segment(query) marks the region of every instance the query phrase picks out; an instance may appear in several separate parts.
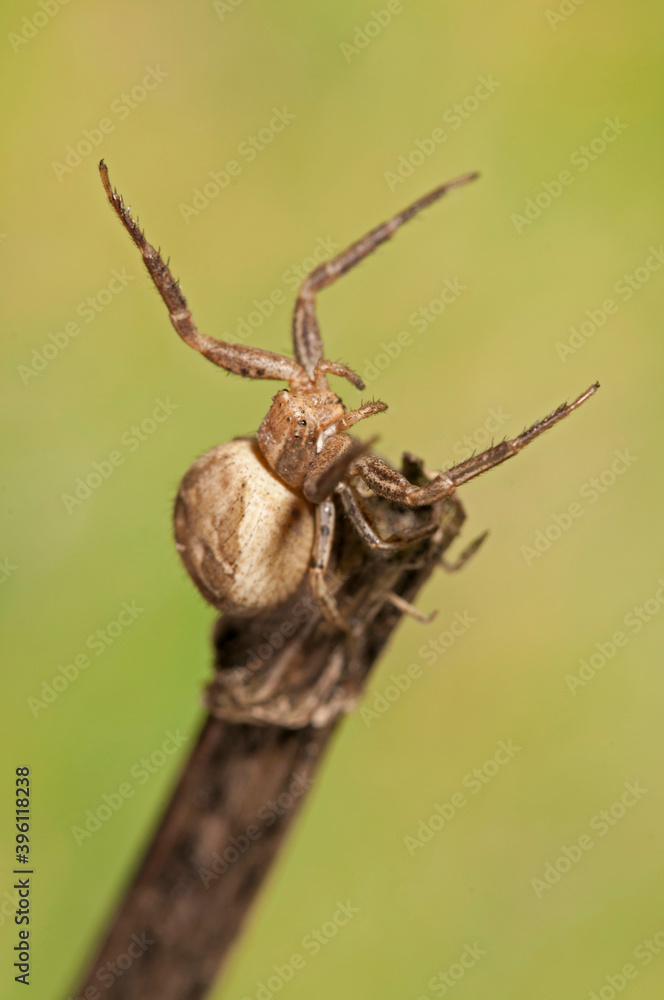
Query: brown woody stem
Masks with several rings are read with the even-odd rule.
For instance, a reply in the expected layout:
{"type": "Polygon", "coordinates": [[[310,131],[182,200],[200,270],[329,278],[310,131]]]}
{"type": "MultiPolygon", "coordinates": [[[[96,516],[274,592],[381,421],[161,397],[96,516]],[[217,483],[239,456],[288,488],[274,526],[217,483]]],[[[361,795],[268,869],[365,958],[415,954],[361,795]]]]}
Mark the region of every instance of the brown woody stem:
{"type": "MultiPolygon", "coordinates": [[[[279,610],[254,619],[220,619],[216,636],[216,675],[207,692],[209,714],[152,841],[74,997],[103,997],[107,1000],[194,1000],[204,996],[219,972],[301,806],[339,718],[356,704],[367,676],[402,615],[403,602],[412,602],[461,528],[464,512],[454,497],[430,508],[442,526],[435,535],[396,553],[371,553],[358,539],[348,521],[341,517],[334,566],[337,602],[355,629],[350,639],[324,621],[304,589],[279,610]],[[97,974],[127,952],[138,956],[110,986],[97,974]],[[391,592],[402,599],[400,608],[386,597],[391,592]],[[269,656],[265,657],[265,633],[271,636],[269,656]],[[286,809],[269,808],[281,796],[286,809]]],[[[401,510],[378,498],[371,499],[372,516],[384,538],[421,525],[422,511],[401,510]]],[[[412,476],[422,468],[409,456],[405,470],[412,476]]]]}

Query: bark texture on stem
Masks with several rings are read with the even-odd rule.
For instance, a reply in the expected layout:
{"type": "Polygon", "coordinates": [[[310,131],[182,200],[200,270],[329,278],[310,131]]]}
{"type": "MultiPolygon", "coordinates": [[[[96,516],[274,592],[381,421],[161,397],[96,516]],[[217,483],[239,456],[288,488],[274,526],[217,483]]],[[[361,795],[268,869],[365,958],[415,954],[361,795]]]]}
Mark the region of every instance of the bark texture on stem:
{"type": "MultiPolygon", "coordinates": [[[[205,995],[218,973],[309,789],[322,756],[339,719],[356,705],[368,674],[403,613],[404,601],[411,602],[441,560],[464,520],[463,508],[453,496],[425,510],[405,510],[370,495],[365,502],[383,538],[420,525],[432,516],[440,526],[434,535],[395,554],[367,550],[344,517],[340,518],[333,571],[339,608],[353,626],[353,635],[345,635],[324,621],[305,587],[277,611],[252,619],[221,618],[215,632],[215,677],[205,693],[208,716],[156,832],[99,949],[73,997],[113,1000],[195,1000],[205,995]],[[130,967],[109,986],[98,974],[126,952],[137,954],[130,967]],[[281,794],[285,809],[272,809],[281,794]],[[387,595],[397,594],[398,608],[387,595]]],[[[418,461],[405,455],[404,471],[412,480],[427,479],[418,461]]]]}

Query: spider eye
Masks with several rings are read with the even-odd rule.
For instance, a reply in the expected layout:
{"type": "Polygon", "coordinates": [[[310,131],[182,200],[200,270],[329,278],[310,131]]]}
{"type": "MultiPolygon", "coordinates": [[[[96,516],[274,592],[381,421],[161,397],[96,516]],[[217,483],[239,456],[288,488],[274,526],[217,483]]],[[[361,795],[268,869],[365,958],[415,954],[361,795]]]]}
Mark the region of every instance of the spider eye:
{"type": "Polygon", "coordinates": [[[306,426],[306,420],[302,419],[299,419],[297,423],[301,426],[306,426]]]}

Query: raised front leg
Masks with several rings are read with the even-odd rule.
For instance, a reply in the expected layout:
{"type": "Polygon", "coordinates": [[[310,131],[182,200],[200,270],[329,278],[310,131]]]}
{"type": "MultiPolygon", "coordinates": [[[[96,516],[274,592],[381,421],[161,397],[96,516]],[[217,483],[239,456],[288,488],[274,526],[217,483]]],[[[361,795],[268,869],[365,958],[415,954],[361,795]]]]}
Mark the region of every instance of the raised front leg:
{"type": "Polygon", "coordinates": [[[409,507],[417,507],[429,505],[453,493],[457,487],[519,453],[524,447],[545,431],[571,413],[597,391],[600,383],[596,383],[571,403],[565,403],[513,439],[504,441],[438,475],[424,486],[414,486],[403,476],[373,454],[357,459],[356,468],[360,476],[377,495],[409,507]]]}
{"type": "Polygon", "coordinates": [[[110,202],[125,228],[140,251],[145,265],[154,284],[168,309],[171,322],[179,336],[188,344],[215,364],[236,374],[257,379],[275,379],[288,381],[296,385],[309,383],[300,366],[293,359],[271,352],[245,345],[222,342],[198,332],[185,298],[178,283],[156,249],[150,244],[118,192],[111,186],[106,165],[103,159],[98,165],[103,185],[110,202]]]}
{"type": "Polygon", "coordinates": [[[315,296],[317,292],[340,277],[392,236],[398,228],[422,210],[439,199],[452,189],[463,185],[475,179],[479,174],[473,173],[460,177],[438,187],[413,203],[388,221],[380,225],[344,250],[338,256],[316,268],[303,282],[297,297],[293,321],[293,336],[295,356],[307,373],[313,377],[315,367],[323,359],[323,349],[316,314],[315,296]]]}

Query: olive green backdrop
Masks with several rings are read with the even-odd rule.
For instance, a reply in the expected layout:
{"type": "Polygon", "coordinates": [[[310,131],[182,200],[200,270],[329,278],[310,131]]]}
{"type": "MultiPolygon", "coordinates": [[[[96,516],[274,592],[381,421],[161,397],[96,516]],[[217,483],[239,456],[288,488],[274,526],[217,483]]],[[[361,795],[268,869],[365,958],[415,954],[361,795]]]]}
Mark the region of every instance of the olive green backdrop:
{"type": "MultiPolygon", "coordinates": [[[[4,342],[3,655],[2,997],[24,995],[13,979],[12,792],[15,766],[31,766],[33,791],[32,992],[34,1000],[66,996],[188,752],[165,740],[197,733],[213,615],[187,580],[171,543],[170,508],[179,479],[194,458],[215,444],[258,427],[275,387],[224,375],[179,342],[131,244],[106,202],[95,167],[100,155],[152,238],[170,257],[203,332],[236,340],[241,319],[254,326],[249,343],[288,352],[292,290],[317,249],[341,247],[432,187],[470,169],[483,178],[439,204],[319,299],[328,355],[368,374],[368,391],[391,406],[372,426],[392,461],[407,447],[439,467],[529,423],[599,379],[598,396],[518,458],[460,491],[469,515],[465,538],[490,528],[488,543],[462,574],[436,577],[420,599],[423,610],[441,609],[434,624],[404,623],[371,683],[366,712],[348,719],[216,997],[348,997],[552,1000],[592,996],[655,1000],[664,988],[662,888],[662,485],[662,10],[655,2],[609,0],[443,4],[420,0],[330,5],[252,0],[223,3],[10,3],[2,7],[0,90],[5,151],[0,164],[4,342]],[[342,927],[333,922],[340,903],[357,909],[342,927]],[[423,669],[407,690],[403,676],[411,663],[423,669]],[[295,953],[305,965],[288,976],[295,953]]],[[[344,384],[346,403],[356,405],[362,394],[344,384]]]]}

